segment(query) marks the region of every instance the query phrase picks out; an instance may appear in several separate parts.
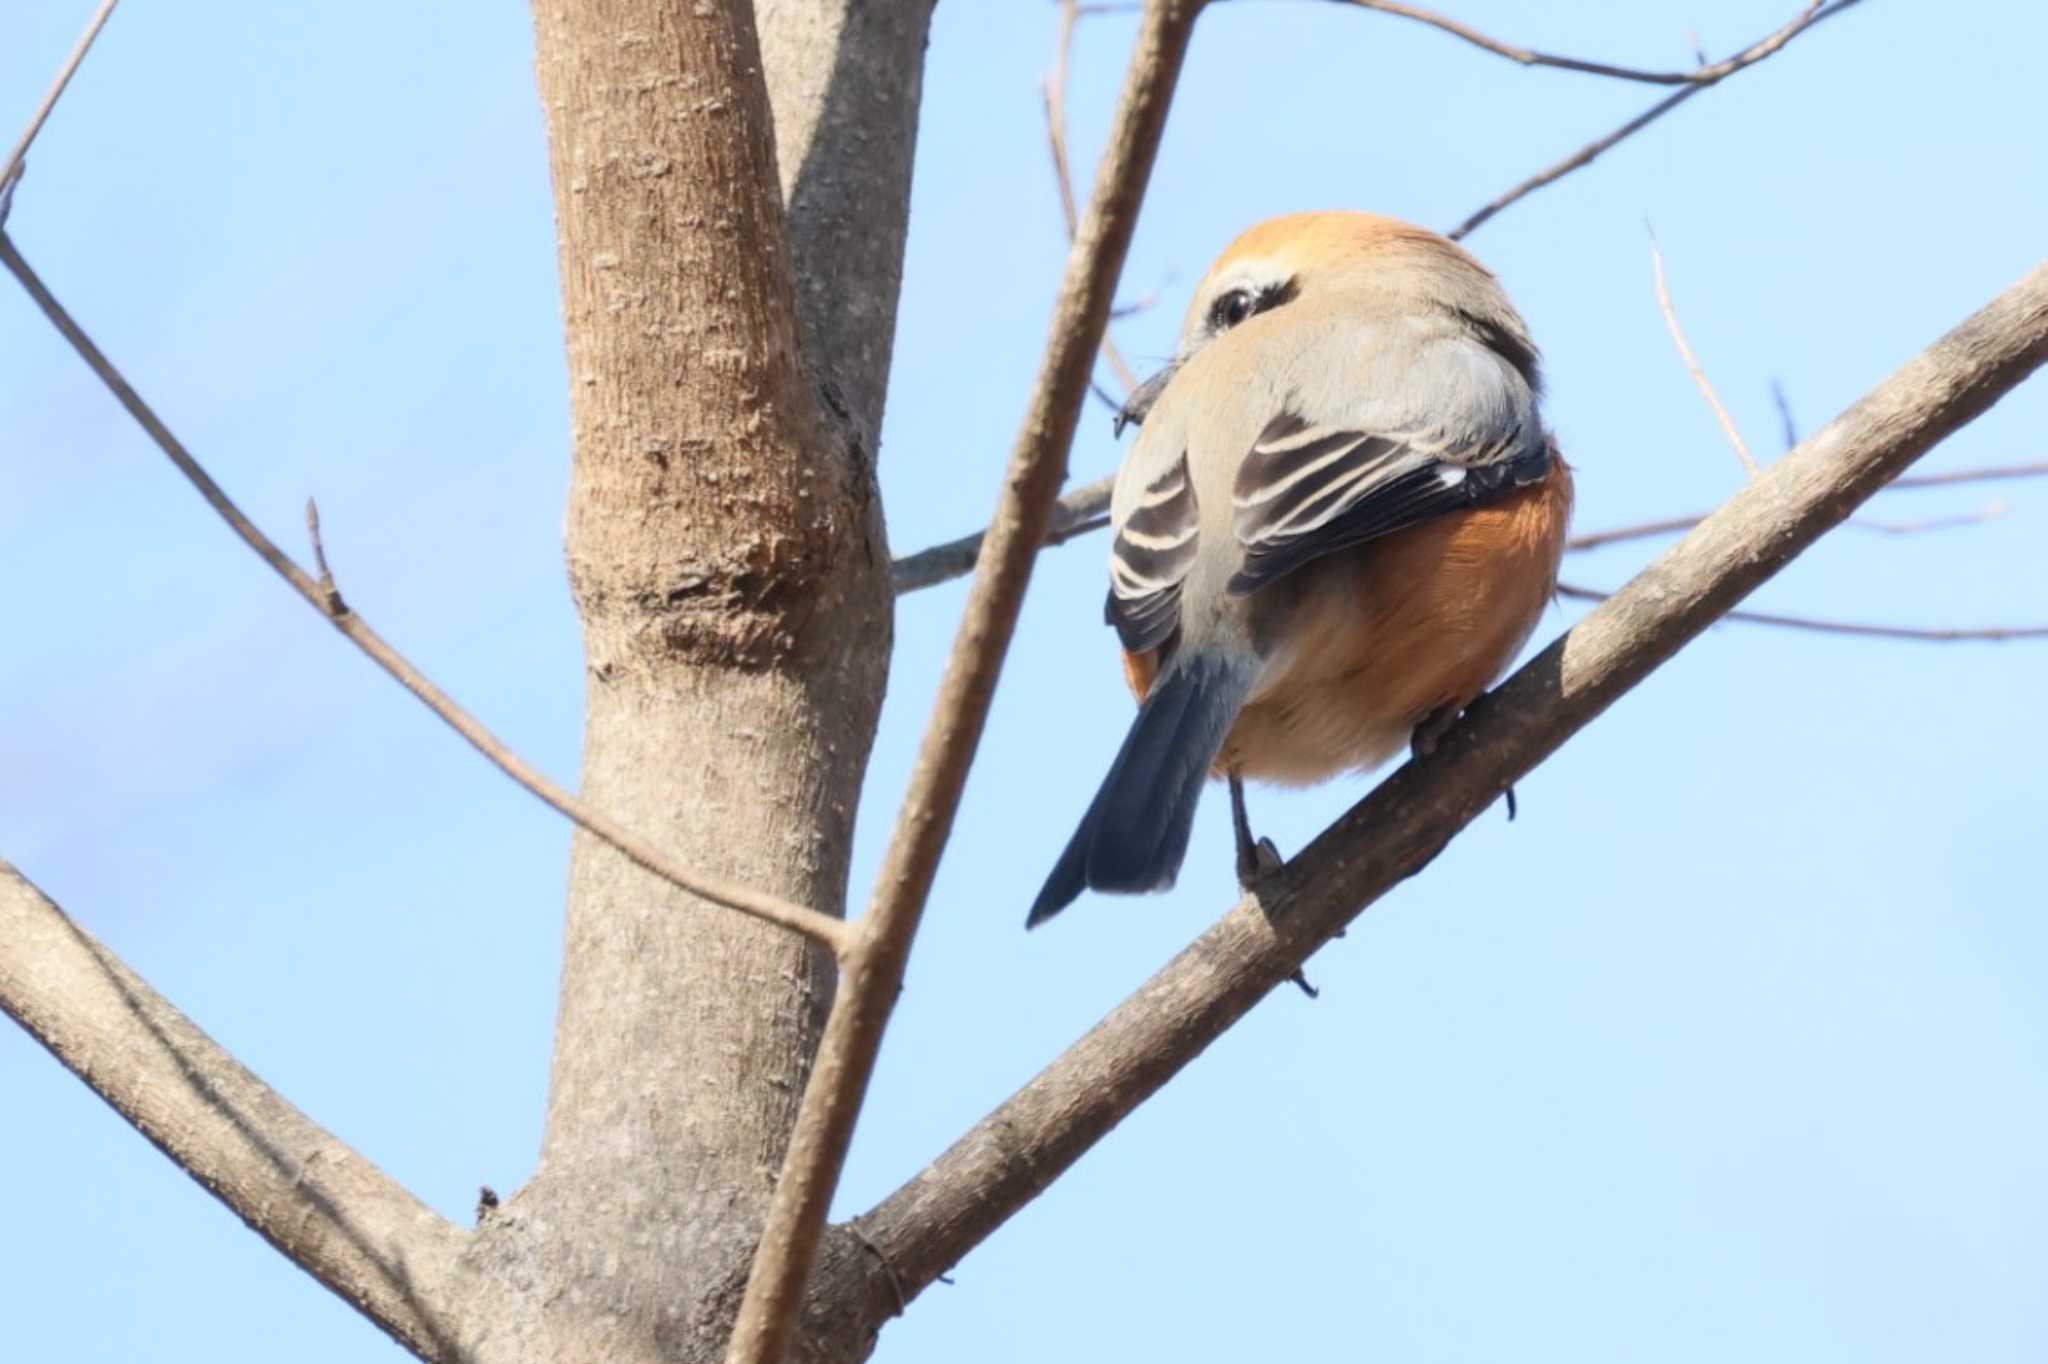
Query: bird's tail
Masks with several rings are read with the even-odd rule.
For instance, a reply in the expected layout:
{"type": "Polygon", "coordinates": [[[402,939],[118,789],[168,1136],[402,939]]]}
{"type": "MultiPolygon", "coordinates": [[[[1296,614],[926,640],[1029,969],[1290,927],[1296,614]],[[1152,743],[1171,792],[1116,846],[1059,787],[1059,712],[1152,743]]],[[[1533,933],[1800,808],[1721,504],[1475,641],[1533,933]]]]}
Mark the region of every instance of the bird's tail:
{"type": "Polygon", "coordinates": [[[1172,886],[1184,857],[1202,785],[1254,681],[1257,663],[1212,653],[1177,655],[1151,689],[1099,790],[1030,910],[1026,927],[1036,926],[1070,904],[1084,889],[1128,893],[1162,890],[1172,886]]]}

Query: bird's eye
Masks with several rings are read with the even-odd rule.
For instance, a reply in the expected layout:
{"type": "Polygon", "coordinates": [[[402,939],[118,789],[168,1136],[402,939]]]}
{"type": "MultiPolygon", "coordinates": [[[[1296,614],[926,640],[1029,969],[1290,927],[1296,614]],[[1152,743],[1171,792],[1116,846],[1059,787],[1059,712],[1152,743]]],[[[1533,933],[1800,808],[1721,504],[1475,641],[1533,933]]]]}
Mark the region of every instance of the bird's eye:
{"type": "Polygon", "coordinates": [[[1255,311],[1255,300],[1248,290],[1239,289],[1230,291],[1217,299],[1211,309],[1211,321],[1216,330],[1226,330],[1241,323],[1255,311]]]}

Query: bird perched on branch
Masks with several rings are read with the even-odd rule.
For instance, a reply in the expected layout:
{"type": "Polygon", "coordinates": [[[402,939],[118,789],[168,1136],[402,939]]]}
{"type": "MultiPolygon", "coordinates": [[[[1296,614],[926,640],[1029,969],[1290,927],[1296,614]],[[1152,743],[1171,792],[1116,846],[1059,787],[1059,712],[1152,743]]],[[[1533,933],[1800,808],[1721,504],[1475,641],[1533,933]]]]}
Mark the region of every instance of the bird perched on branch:
{"type": "Polygon", "coordinates": [[[1138,893],[1171,887],[1184,858],[1203,781],[1213,774],[1229,781],[1241,884],[1280,862],[1269,841],[1252,838],[1242,802],[1244,778],[1300,785],[1379,765],[1407,744],[1423,753],[1510,664],[1553,596],[1572,498],[1571,474],[1541,422],[1539,354],[1494,276],[1451,240],[1409,224],[1358,212],[1286,216],[1251,228],[1226,250],[1196,290],[1171,364],[1134,393],[1118,421],[1143,424],[1113,488],[1108,622],[1116,628],[1139,713],[1098,792],[1029,912],[1028,926],[1045,921],[1087,889],[1138,893]]]}

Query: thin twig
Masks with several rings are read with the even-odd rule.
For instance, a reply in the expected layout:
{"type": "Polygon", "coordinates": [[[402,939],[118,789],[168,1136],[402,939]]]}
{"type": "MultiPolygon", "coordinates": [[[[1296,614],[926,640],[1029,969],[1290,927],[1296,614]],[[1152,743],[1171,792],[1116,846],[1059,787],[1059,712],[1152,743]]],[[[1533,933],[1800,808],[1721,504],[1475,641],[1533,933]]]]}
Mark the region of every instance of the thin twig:
{"type": "Polygon", "coordinates": [[[1896,490],[1936,488],[1968,483],[2017,479],[2048,476],[2048,461],[1975,468],[1929,474],[1917,474],[1900,477],[1888,486],[1896,490]]]}
{"type": "Polygon", "coordinates": [[[315,499],[308,497],[306,504],[306,522],[324,607],[329,615],[338,617],[349,611],[336,585],[326,556],[321,532],[319,514],[315,499]]]}
{"type": "Polygon", "coordinates": [[[1682,361],[1717,420],[1750,479],[1758,477],[1760,468],[1731,416],[1721,401],[1690,345],[1679,319],[1669,291],[1667,275],[1662,255],[1653,233],[1650,248],[1658,304],[1682,361]]]}
{"type": "MultiPolygon", "coordinates": [[[[1689,99],[1712,86],[1693,84],[1655,103],[1608,134],[1599,137],[1559,161],[1530,176],[1481,207],[1445,234],[1459,241],[1511,205],[1592,162],[1603,153],[1642,130],[1689,99]]],[[[1803,21],[1790,31],[1780,30],[1781,40],[1724,74],[1720,79],[1767,57],[1805,30],[1857,4],[1860,0],[1835,0],[1802,16],[1803,21]]],[[[1753,52],[1771,40],[1745,51],[1753,52]]]]}
{"type": "MultiPolygon", "coordinates": [[[[977,532],[898,559],[892,566],[894,591],[899,595],[934,586],[972,572],[985,532],[977,532]]],[[[1104,478],[1068,492],[1060,498],[1044,544],[1051,547],[1106,525],[1113,478],[1104,478]]],[[[2048,476],[2048,461],[1905,476],[1888,485],[1885,491],[1908,490],[2048,476]]],[[[1567,541],[1567,552],[1582,552],[1615,544],[1687,531],[1699,523],[1706,513],[1650,521],[1580,534],[1567,541]]]]}
{"type": "MultiPolygon", "coordinates": [[[[2048,627],[1980,627],[1974,628],[1912,627],[1868,624],[1732,609],[1721,618],[1727,621],[1777,627],[1819,633],[1920,642],[1999,642],[2021,640],[2048,639],[2048,627]]],[[[1616,594],[1560,582],[1557,588],[1559,595],[1577,600],[1606,601],[1616,594]]]]}
{"type": "Polygon", "coordinates": [[[329,605],[329,588],[310,575],[251,522],[174,435],[54,297],[4,232],[0,232],[0,259],[106,387],[238,537],[340,632],[515,782],[650,873],[701,898],[808,936],[842,955],[852,936],[849,927],[836,918],[757,890],[680,867],[652,845],[551,781],[497,738],[369,627],[357,613],[329,605]]]}
{"type": "Polygon", "coordinates": [[[1612,131],[1594,140],[1562,159],[1528,177],[1472,213],[1445,234],[1453,240],[1461,240],[1509,206],[1590,163],[1602,154],[1709,87],[1692,86],[1666,97],[1612,131]]]}
{"type": "MultiPolygon", "coordinates": [[[[2048,461],[2013,465],[1972,468],[1937,473],[1904,475],[1886,486],[1883,492],[1906,491],[2048,476],[2048,461]]],[[[1705,513],[1646,522],[1578,535],[1567,541],[1567,551],[1580,552],[1625,542],[1685,531],[1705,520],[1705,513]]],[[[1916,523],[1851,522],[1869,528],[1895,533],[1943,528],[1953,525],[1972,524],[1988,519],[1989,507],[1969,517],[1932,519],[1916,523]]],[[[906,566],[923,558],[921,554],[898,563],[906,566]]],[[[911,589],[899,587],[898,592],[911,589]]]]}
{"type": "MultiPolygon", "coordinates": [[[[1401,767],[1032,1080],[856,1224],[888,1260],[913,1296],[999,1228],[1374,902],[1424,866],[1461,830],[1577,732],[1933,446],[1990,407],[2048,359],[2048,266],[2041,266],[1907,364],[1772,468],[1466,714],[1432,755],[1401,767]]],[[[876,1284],[867,1290],[868,1316],[879,1321],[893,1308],[893,1297],[876,1284]]]]}
{"type": "Polygon", "coordinates": [[[1525,66],[1554,68],[1634,82],[1662,85],[1709,86],[1774,53],[1818,19],[1823,0],[1812,0],[1805,9],[1778,30],[1730,58],[1685,70],[1657,71],[1613,65],[1524,48],[1496,39],[1447,16],[1392,0],[1336,0],[1343,4],[1412,19],[1443,31],[1481,49],[1525,66]]]}
{"type": "Polygon", "coordinates": [[[1781,433],[1784,450],[1790,450],[1798,444],[1798,427],[1784,386],[1780,380],[1774,377],[1770,382],[1770,391],[1781,422],[1781,433]]]}
{"type": "MultiPolygon", "coordinates": [[[[1043,83],[1044,105],[1049,146],[1060,199],[1066,235],[1071,247],[1079,225],[1068,144],[1066,105],[1073,37],[1079,19],[1088,11],[1074,0],[1060,0],[1053,67],[1043,83]]],[[[1101,355],[1127,394],[1140,386],[1138,378],[1105,327],[1101,345],[1101,355]]],[[[1121,411],[1123,403],[1111,401],[1112,411],[1121,411]]]]}
{"type": "Polygon", "coordinates": [[[1090,203],[1070,252],[1032,402],[1009,462],[1000,498],[929,724],[855,947],[850,951],[767,1217],[729,1348],[728,1364],[778,1364],[787,1346],[819,1239],[914,938],[983,728],[1040,545],[1044,540],[1081,406],[1201,0],[1148,0],[1090,203]]]}
{"type": "MultiPolygon", "coordinates": [[[[901,595],[972,573],[987,533],[983,530],[893,561],[892,578],[894,593],[901,595]]],[[[1106,525],[1114,477],[1105,477],[1066,493],[1057,501],[1043,544],[1049,547],[1106,525]]]]}
{"type": "Polygon", "coordinates": [[[102,0],[5,161],[0,164],[0,194],[9,191],[33,143],[116,6],[119,0],[102,0]]]}
{"type": "Polygon", "coordinates": [[[1854,518],[1848,523],[1850,527],[1889,536],[1907,536],[1954,529],[1974,527],[2001,519],[2011,512],[2011,504],[2002,500],[1994,500],[1973,511],[1904,521],[1892,521],[1861,517],[1854,518]]]}

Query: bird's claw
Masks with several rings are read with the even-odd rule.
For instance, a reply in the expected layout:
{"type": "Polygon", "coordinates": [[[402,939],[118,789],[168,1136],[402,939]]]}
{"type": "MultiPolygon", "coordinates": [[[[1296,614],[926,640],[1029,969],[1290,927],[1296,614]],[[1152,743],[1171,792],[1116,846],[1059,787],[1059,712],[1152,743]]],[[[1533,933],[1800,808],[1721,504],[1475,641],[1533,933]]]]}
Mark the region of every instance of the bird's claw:
{"type": "Polygon", "coordinates": [[[1267,876],[1284,866],[1284,861],[1272,839],[1260,836],[1249,848],[1239,849],[1237,873],[1241,889],[1250,891],[1267,876]]]}

